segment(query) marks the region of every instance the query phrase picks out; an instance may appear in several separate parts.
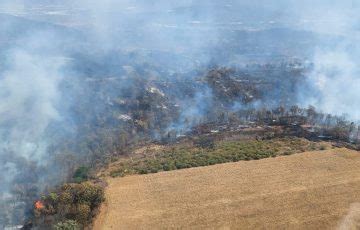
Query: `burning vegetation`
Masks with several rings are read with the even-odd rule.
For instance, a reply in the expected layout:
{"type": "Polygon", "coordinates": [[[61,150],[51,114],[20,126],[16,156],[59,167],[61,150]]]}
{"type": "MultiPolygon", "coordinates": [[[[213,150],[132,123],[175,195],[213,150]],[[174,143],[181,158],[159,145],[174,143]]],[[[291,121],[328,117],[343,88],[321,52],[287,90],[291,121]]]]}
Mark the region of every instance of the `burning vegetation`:
{"type": "MultiPolygon", "coordinates": [[[[317,112],[315,107],[302,108],[294,104],[297,96],[288,87],[295,87],[308,70],[285,65],[271,65],[240,69],[216,68],[199,74],[196,80],[188,84],[185,74],[181,76],[158,77],[136,74],[125,78],[103,79],[101,84],[90,81],[82,85],[83,89],[72,92],[77,99],[78,106],[72,109],[73,116],[78,119],[76,123],[79,131],[76,138],[70,139],[59,134],[53,137],[55,141],[49,149],[53,156],[49,162],[60,173],[60,177],[67,181],[79,183],[94,178],[94,172],[115,159],[131,152],[133,148],[155,142],[172,145],[183,140],[192,140],[199,149],[182,149],[161,153],[152,160],[146,158],[122,163],[110,175],[121,176],[134,173],[149,173],[242,160],[253,160],[280,155],[287,155],[306,150],[294,148],[288,151],[280,150],[272,150],[272,140],[289,137],[304,138],[315,143],[313,149],[322,149],[318,141],[328,141],[356,149],[359,140],[360,128],[345,118],[317,112]],[[215,144],[219,140],[232,139],[245,143],[239,145],[235,143],[229,145],[234,151],[222,151],[223,144],[215,144]],[[283,106],[270,106],[282,100],[283,106]],[[122,81],[129,81],[128,85],[124,86],[122,81]],[[123,89],[114,94],[116,88],[123,89]],[[216,139],[208,141],[207,137],[216,139]],[[279,80],[284,84],[279,86],[279,80]],[[83,94],[93,94],[88,97],[83,94]],[[101,109],[92,106],[99,105],[101,109]]],[[[89,184],[71,184],[49,193],[50,187],[40,191],[27,180],[21,180],[14,184],[18,192],[9,202],[15,202],[15,208],[25,207],[37,199],[41,192],[49,195],[36,202],[34,210],[29,212],[36,218],[30,224],[38,226],[51,226],[57,223],[62,224],[72,221],[80,226],[89,226],[103,198],[102,190],[89,184]],[[82,200],[81,196],[86,196],[84,188],[94,192],[88,200],[82,200]]],[[[35,173],[46,173],[29,169],[27,177],[37,179],[35,173]]],[[[8,215],[5,210],[4,216],[8,215]]]]}
{"type": "Polygon", "coordinates": [[[98,184],[96,184],[89,182],[78,184],[66,184],[42,197],[42,200],[35,203],[34,218],[30,223],[41,229],[49,229],[53,227],[56,229],[64,229],[60,227],[73,223],[77,229],[88,227],[92,224],[92,219],[97,213],[100,206],[104,199],[104,188],[98,184]]]}
{"type": "Polygon", "coordinates": [[[35,205],[35,210],[40,211],[45,208],[45,207],[42,201],[36,201],[34,207],[35,205]]]}
{"type": "MultiPolygon", "coordinates": [[[[278,10],[261,4],[264,9],[233,1],[229,4],[219,1],[167,1],[152,5],[144,1],[136,1],[129,6],[122,1],[109,1],[105,4],[94,1],[48,5],[36,0],[3,14],[2,9],[18,4],[5,0],[0,3],[0,171],[0,230],[31,221],[23,228],[37,227],[63,229],[65,225],[74,229],[88,227],[103,198],[103,187],[97,184],[97,171],[120,158],[126,157],[138,147],[154,143],[176,149],[160,153],[152,160],[138,159],[134,162],[126,161],[112,172],[113,177],[136,173],[146,173],[241,160],[253,160],[287,154],[281,145],[279,151],[266,151],[275,145],[272,140],[290,144],[287,138],[313,144],[318,148],[321,141],[327,141],[334,145],[359,149],[360,127],[356,120],[357,106],[343,106],[353,102],[360,83],[351,76],[357,76],[359,71],[352,60],[357,60],[356,51],[352,52],[353,37],[339,36],[344,30],[332,35],[303,30],[303,21],[295,24],[292,15],[280,24],[274,22],[273,18],[264,19],[265,15],[278,15],[278,10]],[[318,40],[326,44],[325,48],[351,45],[337,54],[314,55],[318,40]],[[175,145],[184,142],[192,146],[188,149],[177,149],[175,145]],[[242,147],[250,152],[234,151],[242,147]],[[52,10],[59,7],[63,15],[52,10]],[[342,82],[351,82],[346,88],[342,82]],[[325,93],[327,87],[332,88],[325,93]]],[[[294,153],[302,150],[295,147],[294,153]]]]}

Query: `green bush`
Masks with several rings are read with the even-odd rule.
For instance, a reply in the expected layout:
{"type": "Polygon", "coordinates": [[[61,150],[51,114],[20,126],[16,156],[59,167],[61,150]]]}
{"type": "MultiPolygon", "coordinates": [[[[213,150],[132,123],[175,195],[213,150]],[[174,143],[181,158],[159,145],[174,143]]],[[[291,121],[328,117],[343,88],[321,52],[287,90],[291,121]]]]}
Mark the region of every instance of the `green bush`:
{"type": "Polygon", "coordinates": [[[249,161],[252,160],[259,160],[264,158],[275,157],[281,155],[289,155],[310,150],[322,149],[319,143],[315,143],[299,138],[287,138],[266,140],[258,141],[254,140],[240,141],[227,141],[215,143],[213,139],[209,139],[205,137],[198,139],[195,143],[195,147],[173,147],[167,151],[159,152],[154,156],[141,157],[137,158],[132,156],[132,160],[123,159],[117,170],[111,172],[110,175],[114,177],[119,176],[123,176],[134,173],[139,174],[156,173],[160,171],[168,171],[178,169],[183,169],[193,167],[205,166],[230,162],[235,162],[243,160],[249,161]]]}
{"type": "Polygon", "coordinates": [[[77,183],[81,183],[89,179],[89,171],[90,171],[88,167],[82,166],[83,167],[79,167],[75,172],[73,176],[74,182],[77,183]]]}
{"type": "Polygon", "coordinates": [[[123,171],[121,170],[113,170],[115,171],[111,171],[110,174],[111,177],[121,177],[125,175],[123,171]]]}
{"type": "Polygon", "coordinates": [[[149,173],[147,169],[143,168],[139,169],[136,171],[140,174],[148,174],[149,173]]]}
{"type": "Polygon", "coordinates": [[[54,229],[57,230],[80,230],[80,228],[77,222],[73,220],[68,220],[64,222],[60,222],[53,226],[54,229]]]}
{"type": "Polygon", "coordinates": [[[86,204],[78,204],[76,208],[76,218],[80,223],[85,224],[86,224],[89,218],[91,211],[90,206],[86,204]]]}
{"type": "Polygon", "coordinates": [[[215,142],[213,138],[212,137],[208,137],[204,136],[205,137],[201,137],[197,140],[196,140],[194,144],[198,147],[206,149],[214,149],[215,145],[215,142]]]}
{"type": "Polygon", "coordinates": [[[40,210],[34,210],[39,213],[38,218],[51,215],[55,216],[57,221],[61,221],[53,227],[56,229],[79,229],[77,224],[79,223],[83,226],[87,226],[91,221],[96,211],[104,200],[104,189],[99,186],[89,182],[78,184],[66,184],[61,187],[58,191],[50,193],[46,198],[42,200],[44,208],[40,210]]]}

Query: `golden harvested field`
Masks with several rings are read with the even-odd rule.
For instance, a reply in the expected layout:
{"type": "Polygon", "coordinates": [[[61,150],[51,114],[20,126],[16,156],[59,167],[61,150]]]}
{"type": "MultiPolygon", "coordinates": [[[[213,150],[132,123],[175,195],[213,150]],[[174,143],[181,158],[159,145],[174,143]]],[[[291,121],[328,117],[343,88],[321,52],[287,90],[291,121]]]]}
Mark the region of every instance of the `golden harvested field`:
{"type": "Polygon", "coordinates": [[[107,201],[95,223],[95,229],[353,229],[360,223],[360,152],[344,149],[335,149],[331,150],[303,153],[294,155],[253,161],[233,163],[153,174],[130,176],[122,178],[108,178],[109,186],[106,191],[107,201]]]}

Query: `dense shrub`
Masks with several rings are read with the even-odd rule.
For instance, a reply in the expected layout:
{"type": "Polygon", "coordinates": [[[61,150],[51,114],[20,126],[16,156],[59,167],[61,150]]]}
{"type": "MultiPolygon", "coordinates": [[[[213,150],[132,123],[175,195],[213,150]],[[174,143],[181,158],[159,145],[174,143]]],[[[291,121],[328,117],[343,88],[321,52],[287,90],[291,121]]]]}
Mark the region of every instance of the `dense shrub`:
{"type": "Polygon", "coordinates": [[[279,155],[289,155],[310,150],[324,149],[323,144],[311,142],[307,140],[299,138],[286,138],[265,140],[259,141],[255,140],[239,141],[227,141],[215,143],[212,139],[210,140],[206,138],[201,138],[195,143],[195,147],[181,147],[173,148],[157,153],[153,156],[140,157],[138,158],[134,157],[130,160],[126,158],[122,160],[117,169],[109,173],[112,177],[123,176],[130,174],[139,174],[156,173],[160,171],[168,171],[172,170],[211,165],[229,162],[235,162],[243,160],[257,160],[270,157],[275,157],[279,155]],[[212,141],[212,145],[208,143],[212,141]]]}
{"type": "Polygon", "coordinates": [[[80,228],[77,222],[73,220],[68,220],[64,222],[60,222],[53,226],[54,229],[57,230],[80,230],[80,228]]]}
{"type": "Polygon", "coordinates": [[[89,171],[90,171],[88,167],[87,167],[81,166],[83,167],[79,167],[75,172],[73,176],[74,182],[77,183],[81,183],[89,179],[89,171]]]}
{"type": "Polygon", "coordinates": [[[200,137],[194,142],[195,146],[202,148],[213,149],[215,146],[215,142],[213,138],[211,137],[204,136],[200,137]]]}
{"type": "Polygon", "coordinates": [[[101,187],[90,182],[87,182],[79,184],[66,184],[56,191],[51,193],[40,201],[42,203],[43,207],[35,209],[36,218],[40,221],[39,225],[45,225],[39,220],[48,219],[52,216],[58,221],[61,221],[53,227],[56,229],[78,229],[82,226],[87,226],[95,215],[99,207],[104,200],[104,189],[101,187]],[[47,217],[49,218],[42,218],[47,217]]]}

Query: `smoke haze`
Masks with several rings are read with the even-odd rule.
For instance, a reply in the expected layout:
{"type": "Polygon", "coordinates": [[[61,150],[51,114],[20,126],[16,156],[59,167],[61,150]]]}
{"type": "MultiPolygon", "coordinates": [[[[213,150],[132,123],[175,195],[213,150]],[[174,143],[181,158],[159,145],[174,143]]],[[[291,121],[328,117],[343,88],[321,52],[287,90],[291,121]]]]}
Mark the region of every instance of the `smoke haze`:
{"type": "MultiPolygon", "coordinates": [[[[58,141],[80,136],[87,121],[93,121],[104,113],[109,113],[105,104],[115,104],[107,98],[128,94],[127,101],[140,97],[130,86],[138,84],[141,90],[149,93],[145,99],[158,97],[165,101],[163,92],[152,89],[153,85],[145,81],[156,76],[165,82],[179,76],[190,85],[200,81],[198,92],[183,96],[173,89],[166,94],[175,101],[173,106],[179,110],[180,118],[170,122],[168,127],[159,127],[165,130],[174,129],[185,130],[200,122],[214,104],[214,92],[201,82],[204,69],[216,66],[226,66],[238,68],[255,63],[266,63],[281,59],[299,59],[306,63],[313,63],[311,71],[307,72],[304,82],[296,87],[296,103],[304,107],[313,105],[324,112],[339,115],[346,114],[353,120],[360,120],[359,90],[360,86],[359,69],[360,51],[357,47],[359,40],[360,19],[358,15],[360,8],[358,1],[309,1],[282,0],[269,2],[264,0],[244,1],[150,1],[145,0],[129,1],[108,0],[104,1],[87,0],[75,1],[37,0],[25,1],[3,0],[0,4],[0,111],[0,200],[15,199],[14,186],[19,184],[29,191],[35,185],[33,199],[47,186],[56,184],[64,180],[64,175],[58,176],[56,170],[61,171],[52,160],[68,150],[49,151],[49,147],[58,146],[58,141]],[[86,116],[80,117],[74,112],[83,109],[86,116]],[[117,83],[111,82],[111,77],[116,77],[117,83]],[[106,78],[110,83],[98,81],[106,78]],[[28,172],[36,175],[31,179],[28,172]],[[90,87],[90,82],[96,82],[90,87]]],[[[0,226],[21,223],[26,215],[22,211],[32,203],[31,199],[14,204],[11,216],[0,216],[0,226]]],[[[81,159],[88,159],[80,144],[70,149],[81,159]]],[[[169,113],[171,106],[163,102],[155,108],[163,114],[169,113]]],[[[117,117],[127,121],[130,116],[122,107],[117,117]]],[[[268,100],[263,103],[254,100],[254,107],[271,105],[268,100]]],[[[235,101],[230,108],[241,107],[243,102],[235,101]]],[[[277,105],[276,91],[272,96],[277,105]]],[[[137,114],[132,117],[142,117],[137,114]]]]}

